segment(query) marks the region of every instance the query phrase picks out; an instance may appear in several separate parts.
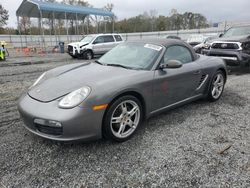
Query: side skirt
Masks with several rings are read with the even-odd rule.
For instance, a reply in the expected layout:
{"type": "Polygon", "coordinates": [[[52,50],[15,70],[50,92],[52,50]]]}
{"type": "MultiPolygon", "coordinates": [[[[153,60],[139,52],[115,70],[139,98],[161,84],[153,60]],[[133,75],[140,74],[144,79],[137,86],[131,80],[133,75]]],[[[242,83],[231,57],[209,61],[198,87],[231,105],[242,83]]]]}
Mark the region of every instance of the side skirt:
{"type": "Polygon", "coordinates": [[[153,111],[150,114],[149,112],[148,118],[155,115],[159,114],[159,113],[167,111],[183,105],[186,104],[191,103],[189,102],[195,101],[204,97],[204,95],[203,94],[200,94],[193,96],[177,102],[164,107],[153,111]]]}

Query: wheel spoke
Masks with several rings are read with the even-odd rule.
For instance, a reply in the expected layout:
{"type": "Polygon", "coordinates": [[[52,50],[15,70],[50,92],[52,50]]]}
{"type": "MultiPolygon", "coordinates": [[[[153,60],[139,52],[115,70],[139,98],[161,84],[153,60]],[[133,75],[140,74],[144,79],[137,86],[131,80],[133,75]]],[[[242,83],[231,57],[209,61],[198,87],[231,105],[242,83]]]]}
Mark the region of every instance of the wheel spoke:
{"type": "Polygon", "coordinates": [[[120,135],[122,135],[124,132],[126,125],[122,123],[121,123],[118,133],[120,135]]]}
{"type": "Polygon", "coordinates": [[[133,129],[136,127],[133,125],[135,125],[133,121],[130,119],[128,123],[126,124],[133,129]]]}
{"type": "Polygon", "coordinates": [[[217,84],[218,84],[218,83],[220,80],[220,75],[217,75],[217,76],[214,83],[217,84]]]}
{"type": "Polygon", "coordinates": [[[214,87],[212,91],[212,96],[215,96],[216,92],[216,87],[214,87]]]}
{"type": "Polygon", "coordinates": [[[138,106],[134,106],[136,107],[132,107],[134,108],[127,113],[130,115],[131,118],[139,109],[138,106]]]}
{"type": "Polygon", "coordinates": [[[112,123],[121,123],[122,119],[121,117],[113,117],[112,119],[112,123]]]}
{"type": "Polygon", "coordinates": [[[216,95],[217,97],[220,93],[219,89],[217,87],[216,89],[216,95]]]}
{"type": "Polygon", "coordinates": [[[222,84],[221,82],[217,84],[220,88],[221,87],[223,86],[223,82],[222,84]]]}
{"type": "Polygon", "coordinates": [[[122,112],[122,114],[126,114],[127,112],[127,106],[125,102],[121,104],[122,112]]]}

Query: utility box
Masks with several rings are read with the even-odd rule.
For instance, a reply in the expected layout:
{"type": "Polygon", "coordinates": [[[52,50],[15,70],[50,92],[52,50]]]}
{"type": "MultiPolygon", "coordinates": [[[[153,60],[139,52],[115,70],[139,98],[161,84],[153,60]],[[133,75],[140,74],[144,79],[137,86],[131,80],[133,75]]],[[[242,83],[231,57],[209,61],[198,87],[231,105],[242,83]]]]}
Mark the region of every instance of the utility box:
{"type": "Polygon", "coordinates": [[[59,42],[59,45],[60,53],[64,53],[64,42],[59,42]]]}

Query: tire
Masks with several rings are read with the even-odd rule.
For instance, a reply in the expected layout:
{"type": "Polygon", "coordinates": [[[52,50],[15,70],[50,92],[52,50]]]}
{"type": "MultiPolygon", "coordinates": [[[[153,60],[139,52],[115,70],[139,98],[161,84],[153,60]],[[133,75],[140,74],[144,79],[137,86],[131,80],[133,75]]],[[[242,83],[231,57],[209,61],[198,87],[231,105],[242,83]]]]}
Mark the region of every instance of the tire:
{"type": "Polygon", "coordinates": [[[108,139],[118,142],[122,142],[126,141],[131,138],[138,129],[142,123],[143,117],[143,112],[141,103],[136,97],[129,95],[128,96],[124,96],[119,98],[111,104],[111,105],[107,110],[105,114],[103,125],[103,136],[108,139]]]}
{"type": "Polygon", "coordinates": [[[247,73],[250,73],[250,60],[247,64],[246,62],[245,68],[247,73]]]}
{"type": "Polygon", "coordinates": [[[93,58],[93,54],[92,51],[89,50],[84,53],[84,58],[88,60],[91,60],[93,58]]]}
{"type": "Polygon", "coordinates": [[[219,100],[224,90],[225,82],[225,76],[223,72],[219,70],[218,70],[214,75],[212,79],[208,93],[208,97],[207,97],[209,101],[213,102],[219,100]]]}
{"type": "Polygon", "coordinates": [[[72,55],[70,56],[74,59],[78,58],[76,56],[72,55]]]}

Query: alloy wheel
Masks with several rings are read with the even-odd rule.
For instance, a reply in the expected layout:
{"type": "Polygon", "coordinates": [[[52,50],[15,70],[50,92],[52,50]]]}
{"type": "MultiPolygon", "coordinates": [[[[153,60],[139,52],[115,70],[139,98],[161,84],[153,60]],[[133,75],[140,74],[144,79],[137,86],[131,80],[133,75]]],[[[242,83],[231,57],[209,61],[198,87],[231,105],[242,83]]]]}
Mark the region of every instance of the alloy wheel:
{"type": "Polygon", "coordinates": [[[223,91],[224,87],[224,76],[220,73],[218,73],[214,78],[213,80],[211,93],[213,98],[216,99],[218,99],[221,95],[223,91]]]}
{"type": "Polygon", "coordinates": [[[111,130],[114,136],[118,138],[125,138],[130,136],[136,129],[140,121],[140,120],[141,113],[139,105],[134,101],[132,100],[125,100],[118,105],[113,112],[111,117],[110,124],[111,130]]]}
{"type": "Polygon", "coordinates": [[[92,54],[89,50],[86,54],[86,58],[89,60],[93,59],[92,58],[92,54]]]}

